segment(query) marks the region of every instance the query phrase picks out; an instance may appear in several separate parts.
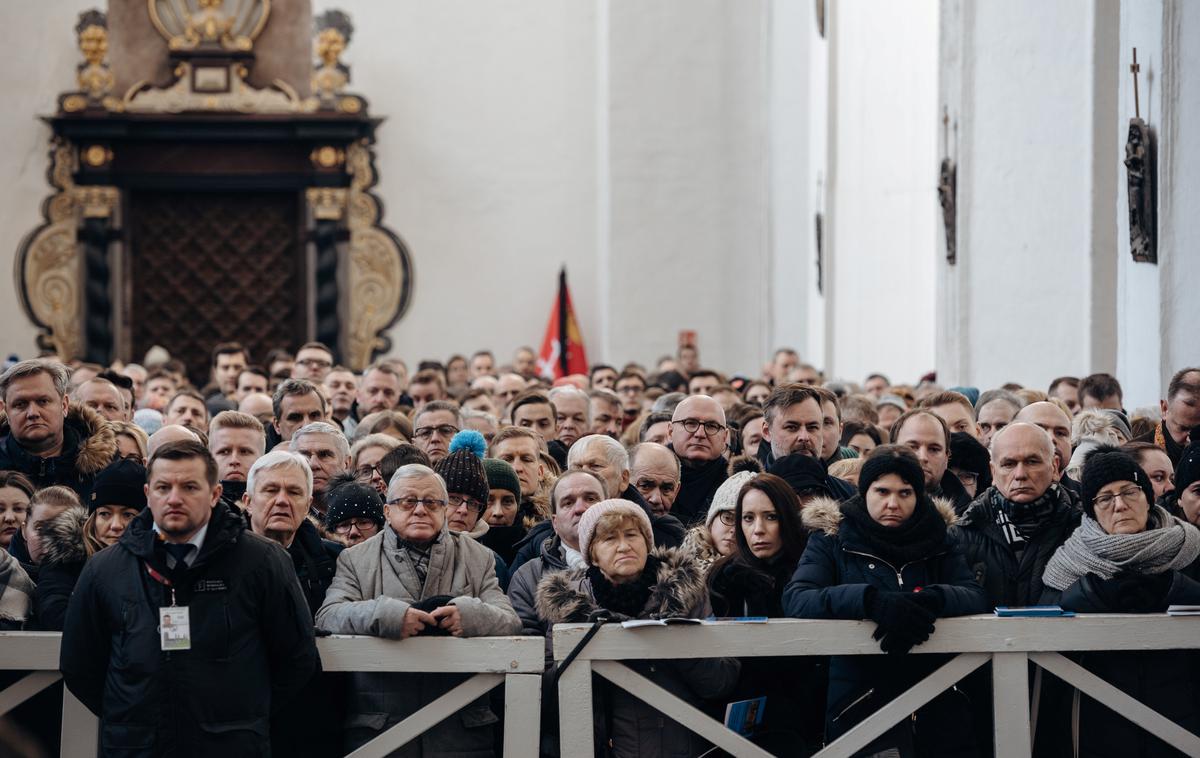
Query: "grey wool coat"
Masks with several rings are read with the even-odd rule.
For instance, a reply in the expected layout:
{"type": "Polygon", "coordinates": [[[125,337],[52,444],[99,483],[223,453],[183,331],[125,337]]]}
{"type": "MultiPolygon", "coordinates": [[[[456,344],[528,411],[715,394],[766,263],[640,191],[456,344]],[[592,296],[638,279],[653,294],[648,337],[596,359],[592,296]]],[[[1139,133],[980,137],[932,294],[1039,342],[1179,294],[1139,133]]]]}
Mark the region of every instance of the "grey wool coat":
{"type": "MultiPolygon", "coordinates": [[[[431,553],[426,581],[422,585],[405,552],[399,548],[395,532],[387,526],[379,534],[340,553],[336,574],[315,619],[317,629],[332,633],[366,635],[399,639],[404,617],[410,605],[437,596],[451,596],[449,603],[458,608],[466,637],[512,635],[521,634],[521,623],[500,586],[495,573],[494,553],[466,535],[443,530],[431,553]]],[[[349,750],[361,745],[467,679],[466,675],[357,673],[352,676],[347,704],[346,742],[349,750]]],[[[485,695],[392,754],[406,758],[480,758],[493,755],[492,725],[498,721],[485,695]]]]}

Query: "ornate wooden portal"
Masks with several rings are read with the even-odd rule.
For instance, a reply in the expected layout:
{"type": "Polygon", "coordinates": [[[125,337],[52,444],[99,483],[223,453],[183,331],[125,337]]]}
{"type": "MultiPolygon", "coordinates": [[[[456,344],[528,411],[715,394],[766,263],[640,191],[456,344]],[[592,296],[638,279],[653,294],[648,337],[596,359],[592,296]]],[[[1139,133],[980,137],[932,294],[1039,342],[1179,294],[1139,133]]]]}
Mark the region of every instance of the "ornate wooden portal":
{"type": "Polygon", "coordinates": [[[206,0],[185,18],[163,19],[152,1],[148,11],[168,44],[174,79],[161,87],[140,80],[119,97],[112,91],[114,76],[108,71],[106,18],[98,11],[83,13],[76,29],[85,61],[79,66],[79,90],[59,96],[59,113],[45,119],[54,132],[49,177],[54,193],[43,206],[44,222],[26,237],[17,256],[17,287],[30,318],[41,328],[40,345],[65,357],[95,361],[135,360],[156,343],[185,361],[198,379],[206,371],[208,350],[218,341],[238,339],[260,359],[268,348],[318,339],[332,346],[342,362],[359,369],[390,347],[382,333],[402,315],[409,299],[412,267],[401,239],[381,225],[382,207],[370,190],[377,183],[371,148],[379,121],[368,116],[364,98],[343,92],[350,72],[338,59],[353,31],[347,16],[333,10],[318,19],[312,96],[302,96],[280,79],[262,89],[249,84],[254,40],[270,19],[266,0],[248,0],[252,11],[246,18],[224,12],[222,0],[206,0]]]}

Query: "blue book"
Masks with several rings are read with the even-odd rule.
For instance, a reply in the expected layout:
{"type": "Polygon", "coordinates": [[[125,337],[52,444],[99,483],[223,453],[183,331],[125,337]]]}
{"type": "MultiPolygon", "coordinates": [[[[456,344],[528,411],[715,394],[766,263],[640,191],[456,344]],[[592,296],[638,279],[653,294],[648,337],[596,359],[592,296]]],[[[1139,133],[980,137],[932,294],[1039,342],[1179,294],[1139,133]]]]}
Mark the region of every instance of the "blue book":
{"type": "Polygon", "coordinates": [[[1075,613],[1071,611],[1065,611],[1058,605],[1044,605],[1042,606],[1008,607],[1001,606],[994,609],[995,615],[999,617],[1074,617],[1075,613]]]}
{"type": "Polygon", "coordinates": [[[767,697],[763,696],[757,698],[732,702],[727,705],[725,716],[725,725],[730,729],[744,736],[752,736],[763,723],[767,697]]]}

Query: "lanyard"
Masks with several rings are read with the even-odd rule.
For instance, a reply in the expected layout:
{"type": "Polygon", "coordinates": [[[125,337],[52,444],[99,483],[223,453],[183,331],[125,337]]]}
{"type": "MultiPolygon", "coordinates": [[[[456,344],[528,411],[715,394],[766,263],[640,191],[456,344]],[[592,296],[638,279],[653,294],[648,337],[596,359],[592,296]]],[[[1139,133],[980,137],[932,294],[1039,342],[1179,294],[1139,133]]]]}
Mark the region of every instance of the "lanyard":
{"type": "Polygon", "coordinates": [[[166,587],[170,594],[170,604],[172,607],[176,606],[175,590],[172,582],[166,577],[156,570],[148,563],[144,563],[146,569],[148,574],[152,579],[166,587]]]}

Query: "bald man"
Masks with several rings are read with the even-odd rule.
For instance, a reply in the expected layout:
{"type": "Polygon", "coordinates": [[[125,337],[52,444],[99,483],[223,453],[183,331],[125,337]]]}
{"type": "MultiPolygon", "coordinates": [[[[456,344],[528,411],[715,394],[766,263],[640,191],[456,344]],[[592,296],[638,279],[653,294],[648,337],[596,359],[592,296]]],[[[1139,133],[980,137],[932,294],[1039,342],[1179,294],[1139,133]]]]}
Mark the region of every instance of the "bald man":
{"type": "Polygon", "coordinates": [[[1041,428],[1049,434],[1054,445],[1057,470],[1054,478],[1074,494],[1079,495],[1081,488],[1079,484],[1065,475],[1066,468],[1072,457],[1071,438],[1072,418],[1055,403],[1046,401],[1030,403],[1020,410],[1013,421],[1029,423],[1041,428]]]}
{"type": "Polygon", "coordinates": [[[728,432],[724,410],[716,400],[704,395],[686,397],[675,408],[668,430],[671,448],[679,460],[681,469],[679,492],[670,512],[687,526],[703,521],[714,492],[726,478],[728,461],[725,455],[728,441],[728,432]]]}
{"type": "Polygon", "coordinates": [[[200,437],[192,430],[179,424],[170,424],[162,427],[148,438],[147,457],[153,456],[156,450],[166,443],[187,440],[200,442],[200,437]]]}

